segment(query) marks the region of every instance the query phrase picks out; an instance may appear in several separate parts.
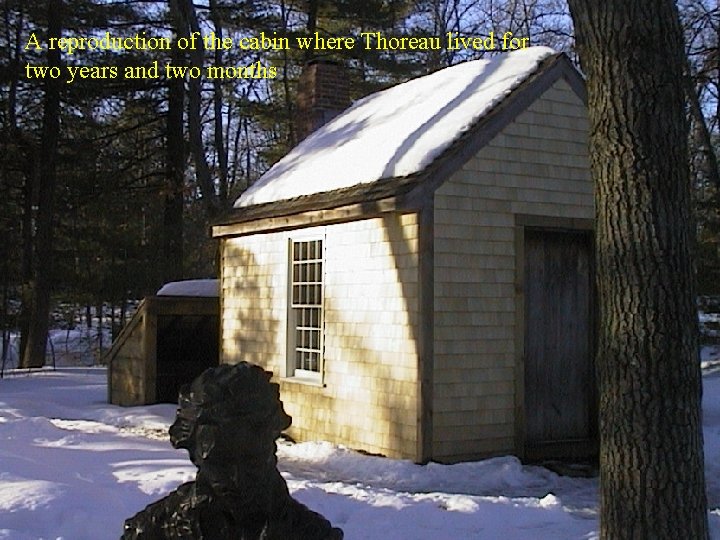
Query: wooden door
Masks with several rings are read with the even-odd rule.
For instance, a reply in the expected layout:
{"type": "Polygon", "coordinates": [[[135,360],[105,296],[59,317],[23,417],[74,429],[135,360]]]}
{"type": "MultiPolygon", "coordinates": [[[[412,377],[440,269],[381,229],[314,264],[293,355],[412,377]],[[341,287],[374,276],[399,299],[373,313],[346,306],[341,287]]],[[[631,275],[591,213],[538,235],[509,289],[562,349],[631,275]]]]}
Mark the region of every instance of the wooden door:
{"type": "Polygon", "coordinates": [[[525,250],[524,286],[525,298],[525,353],[524,404],[526,453],[539,457],[570,457],[579,453],[588,453],[596,434],[596,397],[594,369],[594,327],[592,238],[589,233],[526,229],[524,246],[525,250]]]}

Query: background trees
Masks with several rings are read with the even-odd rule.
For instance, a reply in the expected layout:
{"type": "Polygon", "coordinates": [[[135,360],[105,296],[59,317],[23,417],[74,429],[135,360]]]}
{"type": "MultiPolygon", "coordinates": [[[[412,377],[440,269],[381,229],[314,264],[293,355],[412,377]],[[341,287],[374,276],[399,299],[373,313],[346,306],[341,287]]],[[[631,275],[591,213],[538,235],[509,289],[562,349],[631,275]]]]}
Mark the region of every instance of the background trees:
{"type": "Polygon", "coordinates": [[[720,213],[720,170],[718,166],[717,150],[720,139],[720,102],[718,98],[720,87],[720,58],[718,41],[720,33],[720,8],[717,4],[703,0],[685,0],[679,3],[681,22],[684,29],[688,72],[690,76],[685,79],[690,123],[691,173],[693,178],[695,215],[698,227],[697,240],[698,284],[701,292],[717,294],[720,290],[720,213]]]}
{"type": "MultiPolygon", "coordinates": [[[[342,36],[377,30],[396,35],[484,34],[501,30],[574,54],[572,22],[564,0],[245,0],[169,1],[105,0],[27,2],[20,0],[0,0],[0,258],[0,326],[23,330],[24,365],[42,365],[51,300],[62,298],[84,305],[119,304],[155,291],[164,280],[215,275],[215,251],[207,233],[208,224],[269,166],[298,141],[294,126],[297,77],[310,54],[299,50],[269,51],[215,50],[184,55],[179,51],[47,55],[25,48],[31,30],[44,38],[65,34],[138,33],[183,36],[195,31],[238,38],[265,32],[288,36],[317,32],[324,36],[342,36]],[[71,84],[26,79],[24,64],[145,65],[158,64],[245,66],[257,61],[278,66],[277,79],[191,80],[81,80],[71,84]]],[[[720,126],[719,7],[710,0],[679,0],[681,28],[669,0],[570,1],[577,29],[578,52],[589,78],[595,144],[594,173],[599,180],[599,253],[604,321],[601,335],[604,425],[604,534],[685,537],[688,530],[703,535],[700,442],[697,437],[698,375],[694,362],[693,281],[687,255],[696,232],[700,293],[717,293],[720,282],[720,184],[717,153],[720,126]],[[665,530],[651,529],[645,511],[663,509],[665,530]],[[628,475],[642,462],[663,471],[657,478],[628,475]],[[677,498],[647,501],[658,484],[677,498]],[[697,230],[689,229],[691,196],[697,230]]],[[[387,52],[356,49],[337,57],[348,65],[353,98],[405,78],[488,53],[473,51],[387,52]]]]}
{"type": "MultiPolygon", "coordinates": [[[[93,305],[103,301],[119,303],[154,291],[164,280],[215,275],[215,252],[206,230],[213,215],[226,209],[241,191],[298,141],[294,128],[296,81],[309,53],[301,51],[243,51],[236,48],[186,56],[177,51],[64,54],[62,63],[151,66],[154,61],[180,64],[246,66],[258,60],[279,67],[277,79],[197,80],[83,80],[59,85],[59,128],[57,144],[57,188],[54,193],[51,289],[54,295],[93,305]]],[[[504,29],[573,54],[573,26],[564,0],[342,0],[169,1],[89,0],[71,3],[59,0],[52,4],[61,14],[65,33],[134,33],[142,31],[157,35],[185,34],[194,30],[237,38],[265,31],[290,36],[317,31],[326,36],[355,35],[376,30],[395,35],[481,34],[504,29]]],[[[16,313],[21,304],[28,315],[36,272],[50,257],[36,257],[41,211],[40,171],[51,163],[41,158],[44,86],[23,76],[25,63],[48,63],[38,52],[24,49],[31,31],[44,38],[50,29],[46,3],[0,0],[0,141],[0,182],[3,187],[0,252],[11,254],[0,265],[2,288],[7,294],[0,313],[5,313],[3,327],[17,326],[16,313]]],[[[719,224],[716,150],[718,131],[718,7],[708,0],[683,0],[679,3],[685,30],[689,72],[687,92],[697,97],[691,103],[691,140],[701,292],[717,289],[719,224]]],[[[481,51],[444,51],[391,53],[356,49],[335,57],[348,64],[352,98],[358,98],[383,86],[463,60],[489,54],[481,51]]]]}

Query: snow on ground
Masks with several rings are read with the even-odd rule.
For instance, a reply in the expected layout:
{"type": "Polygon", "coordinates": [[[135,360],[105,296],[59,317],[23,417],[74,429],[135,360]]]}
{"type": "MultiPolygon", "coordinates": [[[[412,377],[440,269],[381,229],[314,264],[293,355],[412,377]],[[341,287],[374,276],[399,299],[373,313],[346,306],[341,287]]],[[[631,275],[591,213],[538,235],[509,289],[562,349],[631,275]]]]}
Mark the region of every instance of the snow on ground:
{"type": "MultiPolygon", "coordinates": [[[[99,362],[101,354],[100,342],[106,350],[111,344],[110,328],[103,327],[100,331],[97,327],[89,328],[79,325],[71,329],[58,328],[49,330],[46,365],[69,366],[90,366],[99,362]]],[[[17,368],[19,360],[20,338],[19,332],[11,332],[9,337],[8,350],[4,369],[17,368]]],[[[0,344],[0,354],[2,354],[2,344],[0,344]]]]}
{"type": "Polygon", "coordinates": [[[706,375],[720,370],[720,345],[714,345],[712,346],[705,346],[701,347],[701,368],[706,375]]]}
{"type": "Polygon", "coordinates": [[[702,334],[707,338],[720,338],[720,313],[707,313],[700,311],[699,314],[699,323],[702,334]]]}
{"type": "MultiPolygon", "coordinates": [[[[0,540],[62,539],[67,540],[98,540],[119,538],[123,520],[183,482],[194,478],[195,471],[185,452],[172,449],[165,433],[174,416],[174,405],[122,408],[106,404],[106,371],[101,368],[63,368],[30,373],[14,372],[0,382],[0,540]]],[[[419,466],[409,462],[362,455],[344,448],[320,442],[299,444],[279,443],[279,466],[294,496],[344,529],[347,539],[429,540],[458,539],[597,539],[597,479],[562,477],[540,467],[524,466],[511,456],[464,464],[419,466]]],[[[720,538],[720,371],[713,369],[719,350],[706,350],[704,414],[707,476],[713,538],[720,538]]]]}
{"type": "Polygon", "coordinates": [[[105,369],[66,368],[61,370],[27,374],[15,374],[0,381],[0,539],[19,540],[59,538],[66,539],[98,539],[119,537],[124,516],[134,512],[147,501],[172,489],[180,482],[192,478],[193,470],[185,456],[171,448],[166,442],[141,436],[144,430],[153,433],[165,429],[174,412],[172,404],[124,410],[106,404],[105,369]],[[134,426],[138,433],[129,430],[134,426]]]}

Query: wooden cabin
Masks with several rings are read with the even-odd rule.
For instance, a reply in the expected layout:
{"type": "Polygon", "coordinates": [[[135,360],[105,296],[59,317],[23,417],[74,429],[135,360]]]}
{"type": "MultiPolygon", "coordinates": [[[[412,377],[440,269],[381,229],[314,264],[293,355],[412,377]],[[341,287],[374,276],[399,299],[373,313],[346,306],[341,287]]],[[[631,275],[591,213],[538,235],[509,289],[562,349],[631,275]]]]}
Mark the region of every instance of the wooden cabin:
{"type": "Polygon", "coordinates": [[[315,131],[265,174],[239,198],[232,213],[212,228],[221,248],[221,363],[254,362],[273,372],[293,423],[290,435],[299,440],[325,440],[373,453],[422,461],[452,462],[512,453],[526,459],[591,457],[597,445],[594,367],[593,226],[593,186],[589,175],[587,106],[583,79],[565,56],[544,48],[529,48],[491,58],[460,64],[368,96],[315,131]]]}

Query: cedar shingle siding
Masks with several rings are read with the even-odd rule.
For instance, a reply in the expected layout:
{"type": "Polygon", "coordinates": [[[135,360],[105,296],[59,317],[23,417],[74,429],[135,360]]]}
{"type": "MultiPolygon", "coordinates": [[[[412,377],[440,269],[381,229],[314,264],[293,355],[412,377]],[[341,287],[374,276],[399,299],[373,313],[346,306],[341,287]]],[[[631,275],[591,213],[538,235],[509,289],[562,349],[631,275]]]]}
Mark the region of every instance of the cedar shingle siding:
{"type": "Polygon", "coordinates": [[[560,80],[435,192],[435,294],[434,403],[433,458],[453,461],[482,455],[515,452],[515,400],[518,345],[516,338],[517,305],[516,288],[518,257],[516,246],[516,214],[545,217],[594,219],[593,189],[590,181],[587,148],[587,119],[585,106],[564,80],[560,80]]]}
{"type": "Polygon", "coordinates": [[[375,453],[418,460],[456,461],[503,453],[526,454],[524,427],[524,232],[528,226],[536,230],[592,230],[594,211],[587,150],[588,126],[581,79],[565,58],[556,56],[472,131],[462,136],[429,169],[413,177],[380,181],[373,200],[373,184],[299,198],[294,212],[292,200],[240,208],[231,221],[217,225],[213,234],[222,238],[222,362],[252,361],[272,371],[280,382],[282,399],[294,422],[290,434],[298,440],[322,439],[375,453]],[[322,237],[324,248],[324,368],[321,381],[312,384],[295,381],[287,367],[288,244],[297,235],[322,237]]]}
{"type": "Polygon", "coordinates": [[[225,241],[223,252],[222,293],[222,362],[250,361],[272,370],[281,385],[281,395],[287,411],[294,419],[289,435],[301,440],[324,439],[377,453],[411,458],[415,455],[416,433],[415,389],[417,368],[415,338],[417,331],[417,226],[415,214],[404,214],[301,230],[302,236],[317,234],[324,237],[325,253],[324,267],[325,361],[323,384],[299,383],[286,378],[287,297],[288,245],[295,231],[244,236],[225,241]]]}

